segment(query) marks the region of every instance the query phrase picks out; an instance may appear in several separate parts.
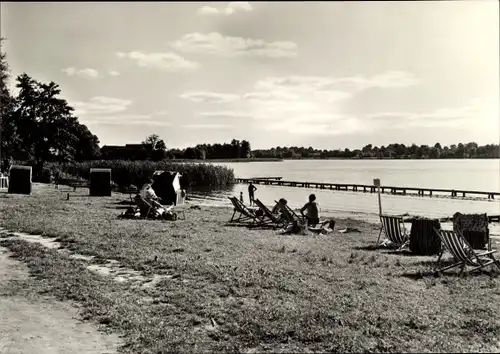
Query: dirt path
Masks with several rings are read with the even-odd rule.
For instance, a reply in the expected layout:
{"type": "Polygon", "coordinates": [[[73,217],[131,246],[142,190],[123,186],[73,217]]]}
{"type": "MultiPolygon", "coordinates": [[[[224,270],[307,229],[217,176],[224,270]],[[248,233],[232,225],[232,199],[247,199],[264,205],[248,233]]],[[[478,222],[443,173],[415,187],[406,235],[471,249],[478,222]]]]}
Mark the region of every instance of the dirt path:
{"type": "Polygon", "coordinates": [[[0,354],[65,354],[69,353],[76,354],[102,354],[115,353],[119,342],[118,335],[106,335],[98,331],[97,327],[88,323],[83,323],[78,320],[78,309],[67,303],[61,302],[48,298],[35,296],[36,300],[30,299],[20,295],[6,296],[1,295],[8,285],[10,280],[22,280],[28,278],[28,270],[25,265],[9,257],[11,253],[5,247],[0,247],[0,354]]]}

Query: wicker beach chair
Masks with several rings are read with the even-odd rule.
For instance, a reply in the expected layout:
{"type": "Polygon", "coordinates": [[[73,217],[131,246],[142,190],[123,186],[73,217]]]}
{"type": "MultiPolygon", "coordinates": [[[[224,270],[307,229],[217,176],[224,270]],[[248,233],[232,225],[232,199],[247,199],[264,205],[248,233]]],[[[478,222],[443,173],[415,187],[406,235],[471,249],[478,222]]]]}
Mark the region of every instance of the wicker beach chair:
{"type": "Polygon", "coordinates": [[[461,266],[459,276],[465,271],[467,266],[473,267],[470,271],[481,269],[494,263],[500,271],[500,262],[494,258],[493,254],[496,250],[489,251],[480,253],[476,253],[461,233],[457,231],[433,229],[441,239],[443,246],[439,255],[434,271],[438,273],[455,267],[461,266]],[[445,250],[449,251],[455,260],[456,262],[451,265],[438,269],[441,265],[442,256],[445,250]]]}
{"type": "Polygon", "coordinates": [[[250,221],[252,225],[257,222],[262,223],[262,219],[258,217],[252,209],[250,209],[240,202],[237,197],[228,197],[234,207],[234,211],[230,220],[230,222],[239,222],[244,223],[250,221]],[[238,212],[237,218],[234,217],[238,212]]]}
{"type": "Polygon", "coordinates": [[[409,235],[404,225],[403,216],[384,215],[380,216],[381,223],[381,227],[377,241],[377,247],[392,244],[399,248],[397,250],[401,250],[409,245],[410,239],[409,235]],[[379,243],[382,232],[383,230],[387,238],[381,243],[379,243]]]}

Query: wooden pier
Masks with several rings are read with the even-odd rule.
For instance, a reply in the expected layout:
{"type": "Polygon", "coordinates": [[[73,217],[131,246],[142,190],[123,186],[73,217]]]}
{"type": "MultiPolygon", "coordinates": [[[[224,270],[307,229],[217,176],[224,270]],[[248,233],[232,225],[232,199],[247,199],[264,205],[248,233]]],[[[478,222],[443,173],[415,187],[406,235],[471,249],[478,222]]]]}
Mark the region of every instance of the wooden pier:
{"type": "MultiPolygon", "coordinates": [[[[316,182],[290,181],[282,181],[281,177],[267,177],[265,178],[235,178],[235,183],[250,183],[268,185],[324,189],[342,191],[364,192],[377,193],[377,187],[372,185],[316,182]]],[[[451,197],[482,196],[487,196],[488,199],[494,199],[496,195],[497,197],[500,196],[500,192],[492,192],[465,190],[443,189],[417,188],[413,187],[380,186],[381,193],[385,193],[397,195],[404,195],[433,196],[433,193],[444,193],[450,195],[451,197]]]]}

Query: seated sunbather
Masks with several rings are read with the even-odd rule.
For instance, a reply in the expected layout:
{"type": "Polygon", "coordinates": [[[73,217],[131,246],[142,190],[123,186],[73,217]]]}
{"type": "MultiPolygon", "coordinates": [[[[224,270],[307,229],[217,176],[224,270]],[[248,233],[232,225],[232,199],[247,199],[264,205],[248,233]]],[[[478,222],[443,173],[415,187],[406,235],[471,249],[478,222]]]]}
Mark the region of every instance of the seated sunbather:
{"type": "Polygon", "coordinates": [[[271,212],[276,215],[280,213],[281,211],[286,209],[285,207],[287,204],[287,200],[283,198],[281,198],[276,204],[273,208],[271,212]]]}
{"type": "Polygon", "coordinates": [[[272,214],[276,215],[278,219],[283,220],[289,220],[288,212],[286,208],[287,203],[287,199],[281,198],[276,204],[271,211],[272,214]]]}
{"type": "Polygon", "coordinates": [[[316,201],[316,197],[314,193],[309,196],[309,202],[304,205],[300,210],[300,212],[307,220],[307,222],[308,226],[315,225],[319,224],[320,222],[319,218],[320,219],[319,215],[320,209],[319,205],[316,201]],[[306,211],[306,214],[304,214],[304,211],[306,211]]]}
{"type": "Polygon", "coordinates": [[[149,180],[148,182],[144,184],[139,193],[142,198],[152,206],[152,210],[149,212],[154,216],[159,216],[165,214],[167,210],[165,208],[160,202],[159,204],[159,198],[156,194],[152,187],[153,180],[149,180]]]}

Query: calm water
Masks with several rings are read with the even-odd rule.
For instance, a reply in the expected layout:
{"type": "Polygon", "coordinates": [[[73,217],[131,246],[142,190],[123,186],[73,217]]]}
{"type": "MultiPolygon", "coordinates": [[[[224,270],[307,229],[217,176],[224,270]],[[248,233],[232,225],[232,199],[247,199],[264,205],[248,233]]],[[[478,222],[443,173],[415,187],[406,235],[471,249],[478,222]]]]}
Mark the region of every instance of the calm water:
{"type": "MultiPolygon", "coordinates": [[[[286,180],[321,182],[372,184],[374,178],[380,178],[382,185],[391,185],[395,186],[458,189],[500,192],[500,159],[486,160],[289,160],[281,162],[223,163],[217,163],[234,169],[236,177],[274,177],[279,176],[286,180]]],[[[323,211],[343,217],[347,216],[377,222],[378,218],[378,202],[376,194],[357,192],[346,192],[303,188],[257,185],[256,197],[268,205],[273,205],[274,201],[282,197],[287,199],[292,208],[299,208],[306,202],[309,194],[314,192],[323,211]]],[[[454,212],[500,214],[500,199],[490,200],[485,199],[475,200],[452,199],[447,197],[436,197],[398,196],[382,194],[383,213],[408,213],[415,215],[434,217],[443,217],[452,216],[454,212]]],[[[228,195],[239,195],[240,191],[244,191],[244,200],[248,203],[247,185],[237,184],[224,190],[205,192],[199,191],[194,193],[193,197],[203,198],[203,203],[215,205],[229,205],[228,195]]],[[[490,224],[492,233],[499,234],[498,224],[490,224]]]]}
{"type": "Polygon", "coordinates": [[[373,178],[380,178],[382,185],[475,190],[500,192],[500,159],[475,160],[322,160],[288,160],[280,162],[227,163],[223,164],[233,168],[236,177],[269,177],[280,176],[285,180],[366,184],[372,184],[373,178]]]}

